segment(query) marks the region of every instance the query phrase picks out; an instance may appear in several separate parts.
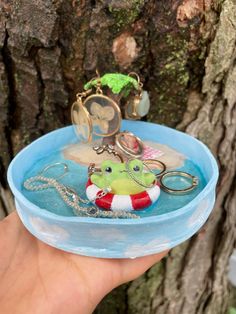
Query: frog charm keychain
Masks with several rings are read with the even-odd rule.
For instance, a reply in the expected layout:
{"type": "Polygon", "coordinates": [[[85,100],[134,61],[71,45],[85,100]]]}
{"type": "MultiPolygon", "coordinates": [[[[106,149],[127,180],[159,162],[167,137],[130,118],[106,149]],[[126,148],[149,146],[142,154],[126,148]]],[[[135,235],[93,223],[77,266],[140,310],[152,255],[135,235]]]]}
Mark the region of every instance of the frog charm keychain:
{"type": "MultiPolygon", "coordinates": [[[[120,163],[116,163],[110,160],[104,160],[101,165],[101,168],[96,168],[94,163],[90,164],[88,171],[89,179],[86,186],[86,194],[89,200],[98,206],[106,210],[116,211],[117,210],[125,211],[140,210],[147,208],[157,201],[160,195],[160,188],[162,188],[166,193],[178,195],[182,195],[190,192],[198,186],[198,178],[188,173],[181,171],[172,171],[166,172],[166,165],[161,161],[154,159],[145,159],[143,160],[132,157],[130,158],[131,150],[126,150],[123,146],[123,150],[129,157],[128,162],[124,162],[123,156],[119,155],[111,145],[104,145],[100,147],[95,146],[94,149],[98,155],[107,152],[114,155],[120,159],[120,163]],[[191,180],[191,185],[183,189],[174,189],[166,185],[164,181],[166,177],[176,176],[191,180]],[[108,192],[105,195],[97,200],[96,196],[101,194],[104,189],[108,192]],[[158,169],[158,173],[155,173],[150,167],[150,165],[155,165],[158,169]]],[[[137,137],[140,148],[143,142],[137,137]]],[[[133,151],[133,155],[140,154],[139,149],[137,152],[133,151]]],[[[135,136],[131,133],[134,138],[135,136]]]]}
{"type": "Polygon", "coordinates": [[[120,210],[130,211],[135,210],[140,210],[150,206],[152,203],[156,202],[160,194],[160,189],[155,176],[152,172],[144,172],[144,165],[142,161],[137,159],[133,159],[127,163],[116,163],[109,160],[102,161],[101,168],[92,168],[90,165],[89,172],[89,179],[86,188],[86,195],[90,201],[95,200],[95,204],[103,209],[115,211],[120,210]],[[98,199],[95,197],[105,188],[109,188],[110,192],[103,197],[98,199]],[[139,184],[133,179],[134,177],[138,180],[139,184]]]}

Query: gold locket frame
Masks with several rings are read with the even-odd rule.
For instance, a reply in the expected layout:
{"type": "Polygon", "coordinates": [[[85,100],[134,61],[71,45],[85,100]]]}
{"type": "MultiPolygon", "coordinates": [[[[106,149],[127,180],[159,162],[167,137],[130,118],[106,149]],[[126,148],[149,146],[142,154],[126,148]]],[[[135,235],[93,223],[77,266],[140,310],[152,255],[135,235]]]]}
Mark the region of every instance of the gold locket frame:
{"type": "MultiPolygon", "coordinates": [[[[104,95],[101,93],[97,93],[89,96],[83,101],[83,106],[87,112],[89,116],[90,121],[92,125],[92,133],[97,136],[104,137],[108,137],[113,135],[119,131],[121,123],[121,112],[120,108],[114,100],[109,97],[104,95]],[[114,130],[111,131],[113,132],[107,133],[99,133],[95,131],[94,130],[93,123],[91,117],[90,109],[88,104],[91,104],[91,100],[95,99],[97,98],[101,98],[107,102],[111,104],[112,108],[114,109],[115,115],[117,115],[118,122],[114,130]]],[[[99,104],[99,101],[98,103],[101,107],[102,105],[99,104]]]]}
{"type": "MultiPolygon", "coordinates": [[[[85,126],[86,126],[88,130],[88,134],[87,138],[84,137],[81,141],[82,143],[86,143],[91,142],[92,138],[92,133],[93,127],[92,123],[91,118],[88,111],[84,106],[81,99],[76,99],[78,100],[74,102],[71,108],[71,117],[72,123],[73,123],[76,130],[77,135],[81,138],[81,133],[78,128],[82,128],[76,120],[75,122],[74,113],[75,111],[79,111],[74,109],[76,105],[77,107],[78,105],[79,110],[83,112],[82,113],[84,116],[86,123],[85,121],[85,126]]],[[[78,114],[79,116],[79,113],[78,114]]]]}
{"type": "Polygon", "coordinates": [[[130,72],[128,75],[128,76],[133,77],[135,77],[138,83],[138,89],[136,92],[136,93],[131,99],[126,102],[125,107],[125,117],[126,119],[137,120],[141,118],[143,118],[138,114],[137,109],[137,108],[142,98],[143,90],[143,84],[140,79],[139,75],[135,72],[130,72]]]}

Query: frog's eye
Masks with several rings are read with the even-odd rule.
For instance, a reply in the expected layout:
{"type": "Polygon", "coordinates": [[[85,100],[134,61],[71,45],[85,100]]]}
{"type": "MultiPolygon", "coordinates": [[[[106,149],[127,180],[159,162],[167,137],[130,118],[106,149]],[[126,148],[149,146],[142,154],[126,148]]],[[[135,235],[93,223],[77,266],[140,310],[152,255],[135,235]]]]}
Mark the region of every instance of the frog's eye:
{"type": "Polygon", "coordinates": [[[105,170],[106,173],[112,173],[112,168],[110,167],[106,167],[105,170]]]}
{"type": "Polygon", "coordinates": [[[137,165],[136,164],[133,168],[133,169],[135,172],[139,172],[140,171],[140,167],[137,165]]]}

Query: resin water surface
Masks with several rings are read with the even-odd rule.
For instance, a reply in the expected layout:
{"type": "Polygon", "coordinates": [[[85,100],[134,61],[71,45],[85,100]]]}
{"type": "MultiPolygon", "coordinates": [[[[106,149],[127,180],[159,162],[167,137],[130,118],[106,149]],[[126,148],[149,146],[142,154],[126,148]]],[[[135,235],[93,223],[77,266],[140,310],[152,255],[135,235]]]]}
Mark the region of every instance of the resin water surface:
{"type": "MultiPolygon", "coordinates": [[[[198,166],[188,159],[186,159],[184,163],[183,167],[175,169],[187,172],[199,178],[199,184],[196,189],[184,195],[172,195],[161,190],[160,196],[156,203],[142,211],[135,211],[133,212],[141,217],[144,217],[160,215],[174,211],[182,207],[187,204],[197,196],[202,190],[206,184],[205,180],[198,166]]],[[[81,165],[73,161],[65,159],[59,150],[37,161],[31,169],[26,173],[25,180],[32,176],[38,175],[41,170],[47,166],[59,162],[66,163],[69,169],[68,173],[58,181],[61,183],[74,189],[80,197],[87,199],[85,192],[85,187],[88,179],[87,170],[87,166],[81,165]]],[[[53,188],[51,188],[39,191],[27,191],[22,185],[22,192],[26,198],[36,205],[58,215],[65,216],[74,216],[72,208],[66,205],[57,191],[53,188]]],[[[180,177],[166,178],[165,184],[166,183],[173,188],[179,189],[186,187],[186,180],[180,177]]],[[[63,173],[63,166],[51,167],[46,173],[42,175],[55,178],[59,176],[63,173]]]]}

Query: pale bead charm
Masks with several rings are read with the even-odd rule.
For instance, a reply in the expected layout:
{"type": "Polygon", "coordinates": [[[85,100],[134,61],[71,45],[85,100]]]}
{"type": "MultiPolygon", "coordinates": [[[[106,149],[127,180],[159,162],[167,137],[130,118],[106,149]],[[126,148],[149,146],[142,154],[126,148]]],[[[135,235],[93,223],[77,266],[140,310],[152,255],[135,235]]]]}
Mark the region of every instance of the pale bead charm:
{"type": "Polygon", "coordinates": [[[131,119],[139,119],[143,117],[148,114],[150,107],[150,102],[149,95],[147,91],[142,91],[140,95],[136,95],[130,102],[129,101],[126,107],[126,118],[131,119]]]}
{"type": "Polygon", "coordinates": [[[136,111],[139,116],[142,117],[143,117],[148,114],[150,107],[150,101],[148,92],[144,90],[141,95],[141,99],[137,107],[136,106],[136,111]]]}

